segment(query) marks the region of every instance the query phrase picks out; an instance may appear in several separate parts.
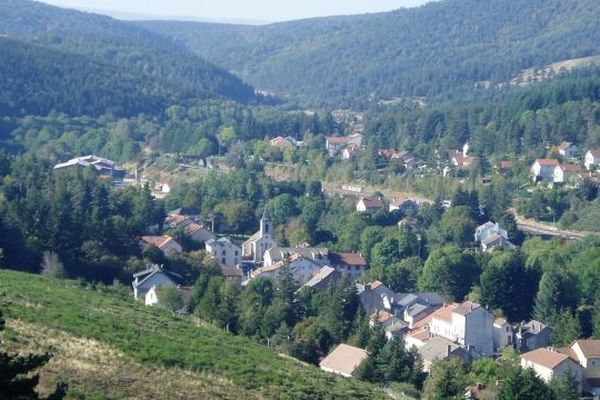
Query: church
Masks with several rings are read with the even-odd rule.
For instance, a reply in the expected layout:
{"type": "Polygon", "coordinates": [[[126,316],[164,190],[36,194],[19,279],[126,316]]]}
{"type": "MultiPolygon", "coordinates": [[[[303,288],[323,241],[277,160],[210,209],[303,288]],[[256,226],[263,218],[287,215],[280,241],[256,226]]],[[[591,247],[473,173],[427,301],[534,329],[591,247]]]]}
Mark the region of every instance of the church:
{"type": "Polygon", "coordinates": [[[269,249],[278,246],[278,245],[274,238],[274,229],[268,208],[266,206],[263,215],[260,221],[260,230],[243,243],[242,248],[242,257],[247,260],[257,263],[262,263],[264,253],[269,249]]]}

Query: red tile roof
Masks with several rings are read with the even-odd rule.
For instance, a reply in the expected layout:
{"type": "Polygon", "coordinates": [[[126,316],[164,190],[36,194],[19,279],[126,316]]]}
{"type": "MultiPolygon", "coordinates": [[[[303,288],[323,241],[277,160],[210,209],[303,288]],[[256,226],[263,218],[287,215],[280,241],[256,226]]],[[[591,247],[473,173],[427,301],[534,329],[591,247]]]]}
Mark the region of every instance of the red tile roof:
{"type": "Polygon", "coordinates": [[[174,239],[170,236],[166,235],[162,236],[143,236],[142,239],[145,243],[151,244],[159,248],[163,247],[165,245],[174,239]]]}
{"type": "Polygon", "coordinates": [[[582,352],[586,358],[600,358],[600,340],[576,340],[571,347],[575,344],[578,344],[582,352]]]}
{"type": "Polygon", "coordinates": [[[362,256],[360,253],[330,253],[330,257],[333,264],[342,264],[354,266],[366,266],[367,264],[366,260],[362,256]]]}
{"type": "Polygon", "coordinates": [[[555,166],[555,167],[560,165],[557,159],[537,159],[536,161],[539,165],[544,166],[555,166]]]}
{"type": "Polygon", "coordinates": [[[335,144],[346,144],[348,140],[347,137],[341,136],[327,136],[326,139],[328,143],[335,144]]]}

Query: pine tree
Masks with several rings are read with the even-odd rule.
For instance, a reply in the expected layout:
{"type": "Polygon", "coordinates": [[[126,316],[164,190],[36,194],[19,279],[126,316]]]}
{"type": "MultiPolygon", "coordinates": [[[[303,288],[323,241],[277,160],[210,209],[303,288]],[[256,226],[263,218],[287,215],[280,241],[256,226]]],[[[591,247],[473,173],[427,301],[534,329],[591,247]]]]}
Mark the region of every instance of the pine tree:
{"type": "Polygon", "coordinates": [[[568,373],[564,373],[550,383],[550,387],[554,393],[556,399],[563,400],[578,400],[580,397],[579,389],[579,385],[574,375],[569,371],[568,373]]]}
{"type": "Polygon", "coordinates": [[[560,304],[558,304],[558,300],[560,297],[560,291],[561,285],[560,278],[554,271],[548,271],[543,274],[539,285],[539,289],[536,298],[534,308],[534,317],[543,322],[548,324],[552,324],[560,309],[560,304]]]}
{"type": "Polygon", "coordinates": [[[524,369],[518,366],[514,366],[508,371],[506,379],[502,383],[497,399],[500,400],[529,400],[533,399],[540,400],[555,400],[554,393],[550,389],[541,379],[536,376],[535,372],[531,369],[524,369]]]}

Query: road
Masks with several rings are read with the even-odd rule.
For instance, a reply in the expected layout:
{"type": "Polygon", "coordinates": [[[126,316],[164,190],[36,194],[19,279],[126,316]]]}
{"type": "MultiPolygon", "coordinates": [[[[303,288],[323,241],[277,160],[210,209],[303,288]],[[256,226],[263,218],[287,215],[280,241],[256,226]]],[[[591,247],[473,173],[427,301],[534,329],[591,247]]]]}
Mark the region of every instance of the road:
{"type": "Polygon", "coordinates": [[[559,229],[554,226],[520,216],[516,211],[517,210],[511,208],[510,211],[514,214],[517,223],[518,229],[527,234],[543,236],[558,237],[570,240],[580,240],[590,235],[600,235],[599,232],[576,231],[559,229]]]}

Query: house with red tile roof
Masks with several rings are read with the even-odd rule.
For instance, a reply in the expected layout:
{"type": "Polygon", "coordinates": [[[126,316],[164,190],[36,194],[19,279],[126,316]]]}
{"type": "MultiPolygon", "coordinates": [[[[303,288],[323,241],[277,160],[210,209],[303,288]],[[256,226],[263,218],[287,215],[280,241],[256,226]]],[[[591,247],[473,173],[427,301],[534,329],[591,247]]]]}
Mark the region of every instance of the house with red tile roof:
{"type": "Polygon", "coordinates": [[[155,246],[159,249],[166,255],[180,254],[183,250],[182,246],[170,236],[166,235],[160,236],[142,236],[142,243],[155,246]]]}
{"type": "Polygon", "coordinates": [[[333,252],[328,255],[332,266],[343,276],[349,277],[352,280],[357,280],[367,268],[367,262],[363,256],[359,253],[343,252],[333,252]]]}
{"type": "Polygon", "coordinates": [[[356,211],[360,212],[375,213],[380,210],[384,208],[384,203],[381,199],[377,198],[361,197],[356,204],[356,211]]]}

